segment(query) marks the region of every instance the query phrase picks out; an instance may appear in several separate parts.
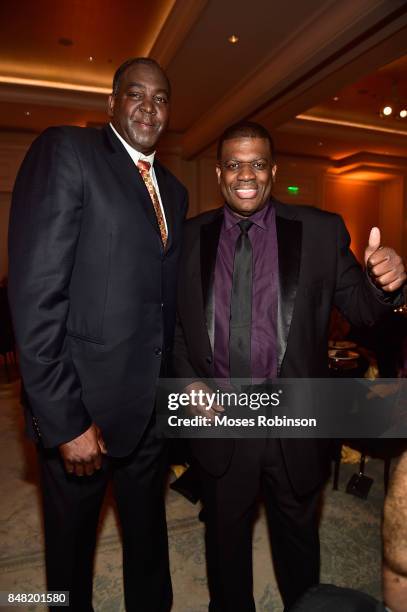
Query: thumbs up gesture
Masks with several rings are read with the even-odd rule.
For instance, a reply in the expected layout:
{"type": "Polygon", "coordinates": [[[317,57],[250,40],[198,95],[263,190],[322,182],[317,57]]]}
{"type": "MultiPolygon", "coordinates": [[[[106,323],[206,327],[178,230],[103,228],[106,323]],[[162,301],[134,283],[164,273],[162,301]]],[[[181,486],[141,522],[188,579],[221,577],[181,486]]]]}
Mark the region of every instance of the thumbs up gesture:
{"type": "Polygon", "coordinates": [[[379,228],[373,227],[370,233],[368,245],[365,250],[364,259],[370,276],[372,280],[378,287],[387,292],[391,292],[395,291],[401,287],[407,278],[405,268],[401,257],[391,248],[381,246],[381,236],[379,228]]]}

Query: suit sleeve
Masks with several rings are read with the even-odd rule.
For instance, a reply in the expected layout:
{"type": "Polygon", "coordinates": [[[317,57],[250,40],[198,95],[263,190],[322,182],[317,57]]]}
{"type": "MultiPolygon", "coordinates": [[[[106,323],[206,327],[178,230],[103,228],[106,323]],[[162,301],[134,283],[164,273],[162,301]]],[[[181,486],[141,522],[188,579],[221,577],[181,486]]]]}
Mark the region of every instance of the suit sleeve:
{"type": "Polygon", "coordinates": [[[66,334],[66,324],[69,307],[69,291],[71,275],[75,260],[75,251],[80,231],[83,208],[83,177],[81,165],[65,130],[58,128],[51,128],[42,134],[33,144],[24,161],[17,178],[13,194],[9,231],[9,296],[20,359],[21,372],[30,409],[42,442],[47,447],[53,447],[77,437],[90,426],[91,420],[81,400],[81,385],[72,360],[66,334]]]}
{"type": "Polygon", "coordinates": [[[350,248],[351,239],[341,217],[336,217],[337,221],[336,237],[337,241],[337,266],[336,289],[334,299],[334,303],[352,324],[357,326],[366,325],[372,325],[393,308],[403,303],[402,291],[397,291],[393,293],[387,293],[375,287],[354,256],[350,248]]]}

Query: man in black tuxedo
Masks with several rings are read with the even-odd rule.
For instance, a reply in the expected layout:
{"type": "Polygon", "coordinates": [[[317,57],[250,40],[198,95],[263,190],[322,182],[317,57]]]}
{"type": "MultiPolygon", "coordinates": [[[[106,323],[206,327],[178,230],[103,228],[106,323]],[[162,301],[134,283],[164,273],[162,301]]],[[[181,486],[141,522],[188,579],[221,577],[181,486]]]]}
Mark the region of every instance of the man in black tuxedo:
{"type": "Polygon", "coordinates": [[[9,239],[9,291],[25,391],[28,430],[38,443],[43,489],[48,589],[70,591],[71,608],[83,612],[92,610],[92,568],[98,518],[108,479],[112,478],[123,534],[123,560],[126,609],[141,612],[168,612],[172,600],[163,491],[165,462],[163,442],[154,436],[156,379],[165,371],[173,341],[176,303],[175,289],[180,249],[181,230],[187,207],[187,191],[171,173],[155,159],[155,147],[168,122],[171,84],[157,62],[147,58],[134,58],[121,65],[116,72],[108,107],[112,122],[101,129],[61,127],[47,129],[32,145],[18,174],[13,195],[9,239]]]}
{"type": "MultiPolygon", "coordinates": [[[[271,190],[276,171],[272,139],[261,125],[245,122],[228,128],[219,141],[217,175],[225,203],[222,208],[202,214],[187,222],[181,261],[174,363],[178,376],[194,380],[185,390],[205,389],[204,379],[252,378],[263,380],[277,377],[294,378],[322,378],[328,376],[327,356],[329,315],[333,303],[355,324],[372,324],[379,316],[401,300],[400,288],[406,277],[401,259],[391,248],[380,248],[380,232],[376,227],[372,230],[365,256],[369,275],[362,270],[349,248],[350,238],[340,217],[311,207],[285,205],[272,198],[271,190]]],[[[211,600],[210,610],[214,612],[253,612],[255,608],[252,592],[251,534],[256,498],[261,489],[264,496],[278,583],[286,609],[310,586],[319,581],[318,503],[320,490],[329,473],[329,441],[305,439],[195,439],[191,445],[200,473],[205,514],[208,575],[211,600]]],[[[208,405],[197,409],[204,415],[214,416],[221,406],[207,410],[208,405]]]]}

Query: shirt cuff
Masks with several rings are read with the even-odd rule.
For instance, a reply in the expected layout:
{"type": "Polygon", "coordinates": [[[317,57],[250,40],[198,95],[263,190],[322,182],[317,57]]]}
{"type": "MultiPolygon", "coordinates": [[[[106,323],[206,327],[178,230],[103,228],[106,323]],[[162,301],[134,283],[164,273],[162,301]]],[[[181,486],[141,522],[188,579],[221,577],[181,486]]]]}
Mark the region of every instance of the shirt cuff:
{"type": "Polygon", "coordinates": [[[405,284],[397,290],[392,292],[387,292],[377,286],[372,280],[367,270],[366,270],[365,274],[369,285],[371,289],[374,293],[377,300],[385,304],[391,305],[395,307],[400,307],[404,305],[407,301],[407,285],[405,284]]]}

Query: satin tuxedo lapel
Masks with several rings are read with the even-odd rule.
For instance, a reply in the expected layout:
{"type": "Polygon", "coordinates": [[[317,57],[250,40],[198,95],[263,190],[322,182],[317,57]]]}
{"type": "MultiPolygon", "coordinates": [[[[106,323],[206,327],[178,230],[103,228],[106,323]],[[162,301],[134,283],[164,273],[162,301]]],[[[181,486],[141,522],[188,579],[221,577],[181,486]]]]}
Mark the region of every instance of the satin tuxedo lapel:
{"type": "MultiPolygon", "coordinates": [[[[107,159],[114,171],[119,181],[123,186],[124,193],[133,200],[133,195],[135,205],[141,205],[143,211],[159,236],[159,229],[153,205],[145,184],[137,168],[129,155],[109,126],[103,128],[107,140],[108,154],[107,159]]],[[[160,195],[161,193],[161,185],[160,187],[160,195]]]]}
{"type": "Polygon", "coordinates": [[[302,234],[302,223],[293,217],[289,205],[282,205],[276,201],[276,224],[278,248],[279,281],[278,296],[277,335],[277,374],[280,375],[281,367],[286,352],[288,336],[292,320],[299,278],[301,256],[302,234]]]}
{"type": "Polygon", "coordinates": [[[202,289],[205,317],[212,353],[214,355],[214,335],[215,319],[214,296],[214,277],[217,251],[223,220],[223,212],[220,210],[216,217],[208,224],[202,226],[200,232],[200,253],[201,275],[202,289]]]}

